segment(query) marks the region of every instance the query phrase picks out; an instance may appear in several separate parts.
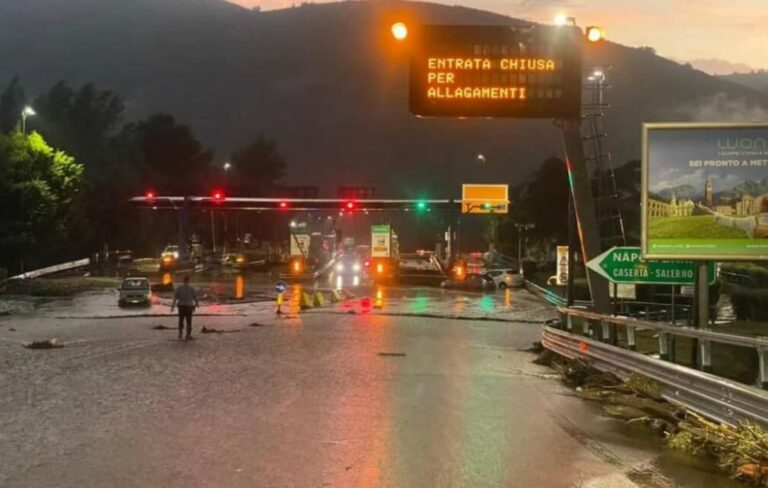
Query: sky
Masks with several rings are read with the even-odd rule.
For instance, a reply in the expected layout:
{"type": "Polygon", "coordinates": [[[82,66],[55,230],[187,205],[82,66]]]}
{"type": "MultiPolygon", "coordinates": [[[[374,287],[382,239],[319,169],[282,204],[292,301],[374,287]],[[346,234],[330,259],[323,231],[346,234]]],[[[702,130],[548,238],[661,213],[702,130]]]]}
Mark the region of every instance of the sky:
{"type": "Polygon", "coordinates": [[[715,192],[732,190],[735,186],[749,180],[759,182],[764,179],[768,160],[768,150],[765,149],[768,138],[768,130],[755,128],[741,129],[695,129],[655,131],[649,132],[649,187],[652,192],[658,193],[664,190],[684,185],[691,185],[702,193],[707,176],[711,177],[715,192]]]}
{"type": "MultiPolygon", "coordinates": [[[[660,55],[679,61],[694,61],[697,68],[715,74],[722,74],[768,68],[768,51],[765,47],[768,36],[765,29],[768,24],[768,0],[498,0],[448,0],[434,3],[456,4],[540,22],[549,22],[557,12],[564,12],[576,18],[578,25],[602,25],[605,29],[610,40],[629,46],[652,46],[660,55]]],[[[259,6],[265,10],[288,7],[300,4],[302,0],[228,0],[247,7],[259,6]]],[[[325,0],[318,0],[313,3],[325,3],[325,0]]]]}

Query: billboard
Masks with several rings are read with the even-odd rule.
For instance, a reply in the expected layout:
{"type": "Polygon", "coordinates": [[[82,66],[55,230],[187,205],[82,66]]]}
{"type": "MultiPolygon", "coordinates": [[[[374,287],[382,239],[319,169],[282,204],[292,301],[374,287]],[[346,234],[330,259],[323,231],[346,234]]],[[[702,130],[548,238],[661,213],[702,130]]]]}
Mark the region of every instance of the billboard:
{"type": "Polygon", "coordinates": [[[768,259],[768,124],[643,124],[642,199],[642,254],[644,259],[741,260],[755,260],[768,259]]]}
{"type": "Polygon", "coordinates": [[[506,26],[426,25],[415,31],[410,63],[410,92],[409,105],[411,113],[421,116],[464,117],[507,117],[528,118],[579,117],[581,108],[581,47],[583,40],[581,31],[574,27],[528,26],[522,29],[506,26]]]}

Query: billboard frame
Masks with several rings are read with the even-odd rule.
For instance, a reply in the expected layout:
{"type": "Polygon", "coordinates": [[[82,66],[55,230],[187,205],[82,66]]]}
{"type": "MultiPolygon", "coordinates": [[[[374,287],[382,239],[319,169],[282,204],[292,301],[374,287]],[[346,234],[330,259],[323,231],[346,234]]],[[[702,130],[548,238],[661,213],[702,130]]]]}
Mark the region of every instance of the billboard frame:
{"type": "Polygon", "coordinates": [[[752,256],[720,254],[673,254],[649,253],[648,244],[648,230],[649,158],[649,152],[648,139],[649,131],[661,129],[674,130],[707,129],[730,129],[741,128],[768,129],[768,122],[663,122],[659,123],[642,123],[641,187],[641,257],[645,260],[677,260],[706,261],[718,261],[722,262],[735,261],[759,261],[768,260],[768,254],[764,254],[752,256]]]}

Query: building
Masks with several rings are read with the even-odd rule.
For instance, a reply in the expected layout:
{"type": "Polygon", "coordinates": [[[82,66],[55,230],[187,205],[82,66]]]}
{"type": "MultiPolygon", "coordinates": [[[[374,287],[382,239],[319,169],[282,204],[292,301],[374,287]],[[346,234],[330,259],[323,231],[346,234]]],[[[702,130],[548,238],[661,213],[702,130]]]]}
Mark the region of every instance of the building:
{"type": "Polygon", "coordinates": [[[740,216],[745,216],[750,215],[754,213],[755,198],[749,195],[742,194],[736,202],[735,207],[735,215],[740,216]]]}
{"type": "Polygon", "coordinates": [[[649,197],[648,200],[648,217],[673,217],[692,216],[695,206],[694,202],[690,199],[678,201],[676,195],[673,193],[671,200],[667,202],[662,199],[649,197]]]}

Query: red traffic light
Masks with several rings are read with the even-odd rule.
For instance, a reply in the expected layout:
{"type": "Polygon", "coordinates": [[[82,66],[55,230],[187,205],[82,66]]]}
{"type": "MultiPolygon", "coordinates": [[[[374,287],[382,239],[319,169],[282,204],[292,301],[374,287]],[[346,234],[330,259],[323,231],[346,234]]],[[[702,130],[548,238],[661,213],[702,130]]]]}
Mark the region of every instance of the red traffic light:
{"type": "Polygon", "coordinates": [[[156,197],[156,193],[152,190],[148,190],[145,194],[145,196],[146,200],[150,201],[154,201],[156,197]]]}
{"type": "Polygon", "coordinates": [[[355,202],[349,201],[345,203],[345,209],[350,211],[355,209],[356,205],[355,202]]]}
{"type": "Polygon", "coordinates": [[[221,203],[225,199],[225,195],[223,191],[217,189],[212,192],[211,196],[212,200],[216,203],[221,203]]]}
{"type": "Polygon", "coordinates": [[[288,202],[284,201],[280,201],[282,202],[279,202],[279,208],[284,209],[288,208],[289,205],[288,202]]]}

